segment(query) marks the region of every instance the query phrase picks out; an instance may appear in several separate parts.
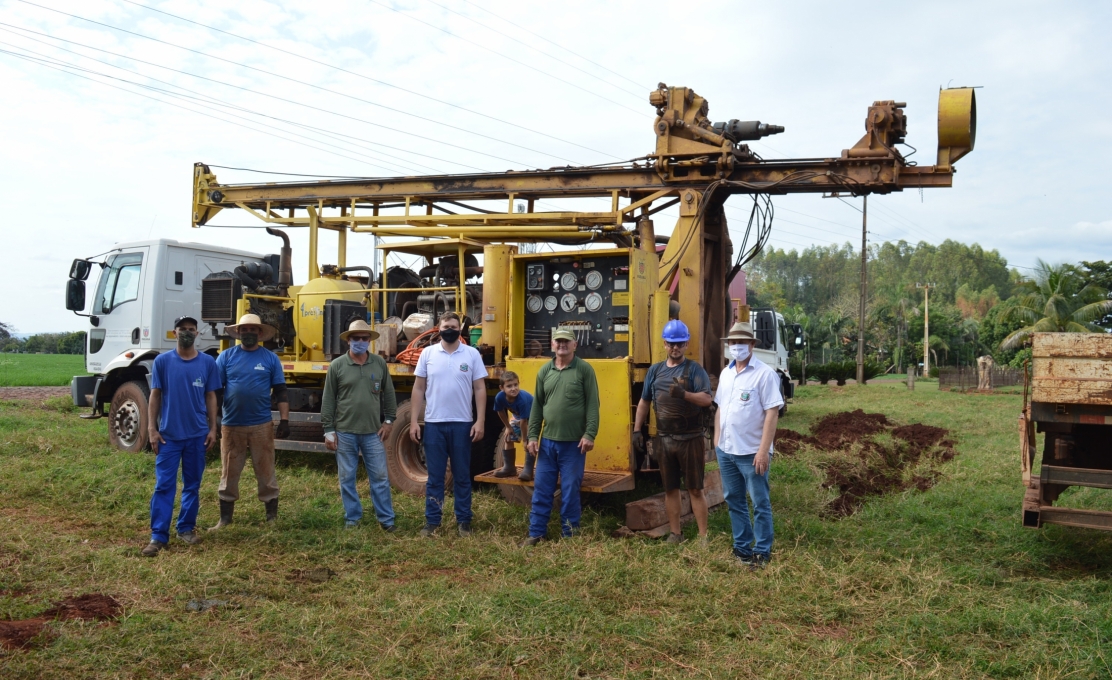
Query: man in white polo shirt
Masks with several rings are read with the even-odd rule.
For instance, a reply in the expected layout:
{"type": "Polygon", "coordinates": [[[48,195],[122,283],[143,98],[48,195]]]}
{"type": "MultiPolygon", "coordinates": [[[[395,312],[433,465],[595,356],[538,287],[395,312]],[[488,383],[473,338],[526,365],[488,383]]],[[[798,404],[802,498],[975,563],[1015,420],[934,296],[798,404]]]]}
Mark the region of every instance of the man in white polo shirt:
{"type": "Polygon", "coordinates": [[[744,565],[754,569],[763,568],[770,560],[773,541],[773,522],[768,477],[773,444],[780,408],[784,403],[780,389],[780,379],[773,370],[752,355],[756,339],[750,324],[739,321],[732,327],[727,337],[730,363],[721,373],[714,401],[718,406],[714,435],[714,442],[733,533],[733,555],[744,565]],[[750,521],[747,493],[753,504],[753,522],[750,521]]]}
{"type": "Polygon", "coordinates": [[[471,478],[470,471],[471,443],[483,440],[485,426],[486,378],[488,374],[478,350],[460,342],[461,326],[459,315],[447,311],[439,320],[440,342],[424,349],[418,361],[411,397],[412,402],[410,436],[416,443],[423,439],[418,417],[425,405],[424,450],[428,475],[426,487],[426,524],[420,533],[422,537],[431,537],[440,526],[445,495],[446,468],[450,462],[453,477],[454,509],[460,536],[471,535],[471,478]],[[472,399],[476,415],[472,418],[472,399]]]}

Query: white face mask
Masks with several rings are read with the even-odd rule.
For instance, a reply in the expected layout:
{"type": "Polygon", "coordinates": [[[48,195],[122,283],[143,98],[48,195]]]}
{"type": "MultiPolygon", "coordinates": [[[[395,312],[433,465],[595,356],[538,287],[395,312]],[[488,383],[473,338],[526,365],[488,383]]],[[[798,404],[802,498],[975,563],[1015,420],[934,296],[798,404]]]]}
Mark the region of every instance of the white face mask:
{"type": "Polygon", "coordinates": [[[746,361],[750,356],[750,346],[745,343],[729,345],[730,354],[734,360],[741,361],[746,361]]]}

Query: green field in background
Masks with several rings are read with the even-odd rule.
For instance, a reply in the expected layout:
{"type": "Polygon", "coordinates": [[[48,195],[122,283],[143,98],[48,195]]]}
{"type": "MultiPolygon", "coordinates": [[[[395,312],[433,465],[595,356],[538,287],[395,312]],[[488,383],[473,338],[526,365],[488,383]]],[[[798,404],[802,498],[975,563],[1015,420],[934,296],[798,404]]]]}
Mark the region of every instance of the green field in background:
{"type": "Polygon", "coordinates": [[[21,386],[62,386],[69,385],[74,375],[87,375],[85,368],[85,359],[83,355],[47,354],[30,354],[0,353],[0,387],[21,386]]]}

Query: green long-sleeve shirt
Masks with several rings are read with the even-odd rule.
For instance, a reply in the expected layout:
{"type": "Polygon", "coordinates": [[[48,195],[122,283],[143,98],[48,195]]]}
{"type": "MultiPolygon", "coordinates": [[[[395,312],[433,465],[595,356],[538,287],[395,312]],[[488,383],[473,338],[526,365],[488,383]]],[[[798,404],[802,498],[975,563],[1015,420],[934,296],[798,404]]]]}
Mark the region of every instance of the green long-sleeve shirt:
{"type": "Polygon", "coordinates": [[[529,426],[529,441],[539,441],[543,424],[545,438],[555,441],[579,441],[582,437],[594,441],[599,429],[599,396],[596,376],[592,366],[576,356],[565,369],[557,369],[554,360],[544,365],[538,372],[529,426]]]}
{"type": "Polygon", "coordinates": [[[385,418],[392,421],[396,416],[397,401],[393,385],[384,358],[370,353],[366,362],[361,365],[354,362],[348,352],[331,362],[326,379],[321,411],[321,420],[324,432],[337,431],[358,434],[376,433],[381,426],[380,412],[384,412],[385,418]]]}

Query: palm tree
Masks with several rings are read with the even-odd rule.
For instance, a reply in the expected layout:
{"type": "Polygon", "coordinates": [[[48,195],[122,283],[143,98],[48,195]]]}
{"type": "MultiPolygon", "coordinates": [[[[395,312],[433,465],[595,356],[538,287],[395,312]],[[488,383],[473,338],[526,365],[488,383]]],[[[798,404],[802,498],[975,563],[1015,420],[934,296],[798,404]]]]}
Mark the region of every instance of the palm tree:
{"type": "Polygon", "coordinates": [[[1005,311],[1001,318],[1005,320],[1017,319],[1029,324],[1012,333],[1001,342],[1002,349],[1012,349],[1028,343],[1033,332],[1100,332],[1104,330],[1093,323],[1112,311],[1112,300],[1107,299],[1107,292],[1092,284],[1086,284],[1079,270],[1071,264],[1050,265],[1038,259],[1034,279],[1025,281],[1018,286],[1025,292],[1018,299],[1016,304],[1005,311]]]}

